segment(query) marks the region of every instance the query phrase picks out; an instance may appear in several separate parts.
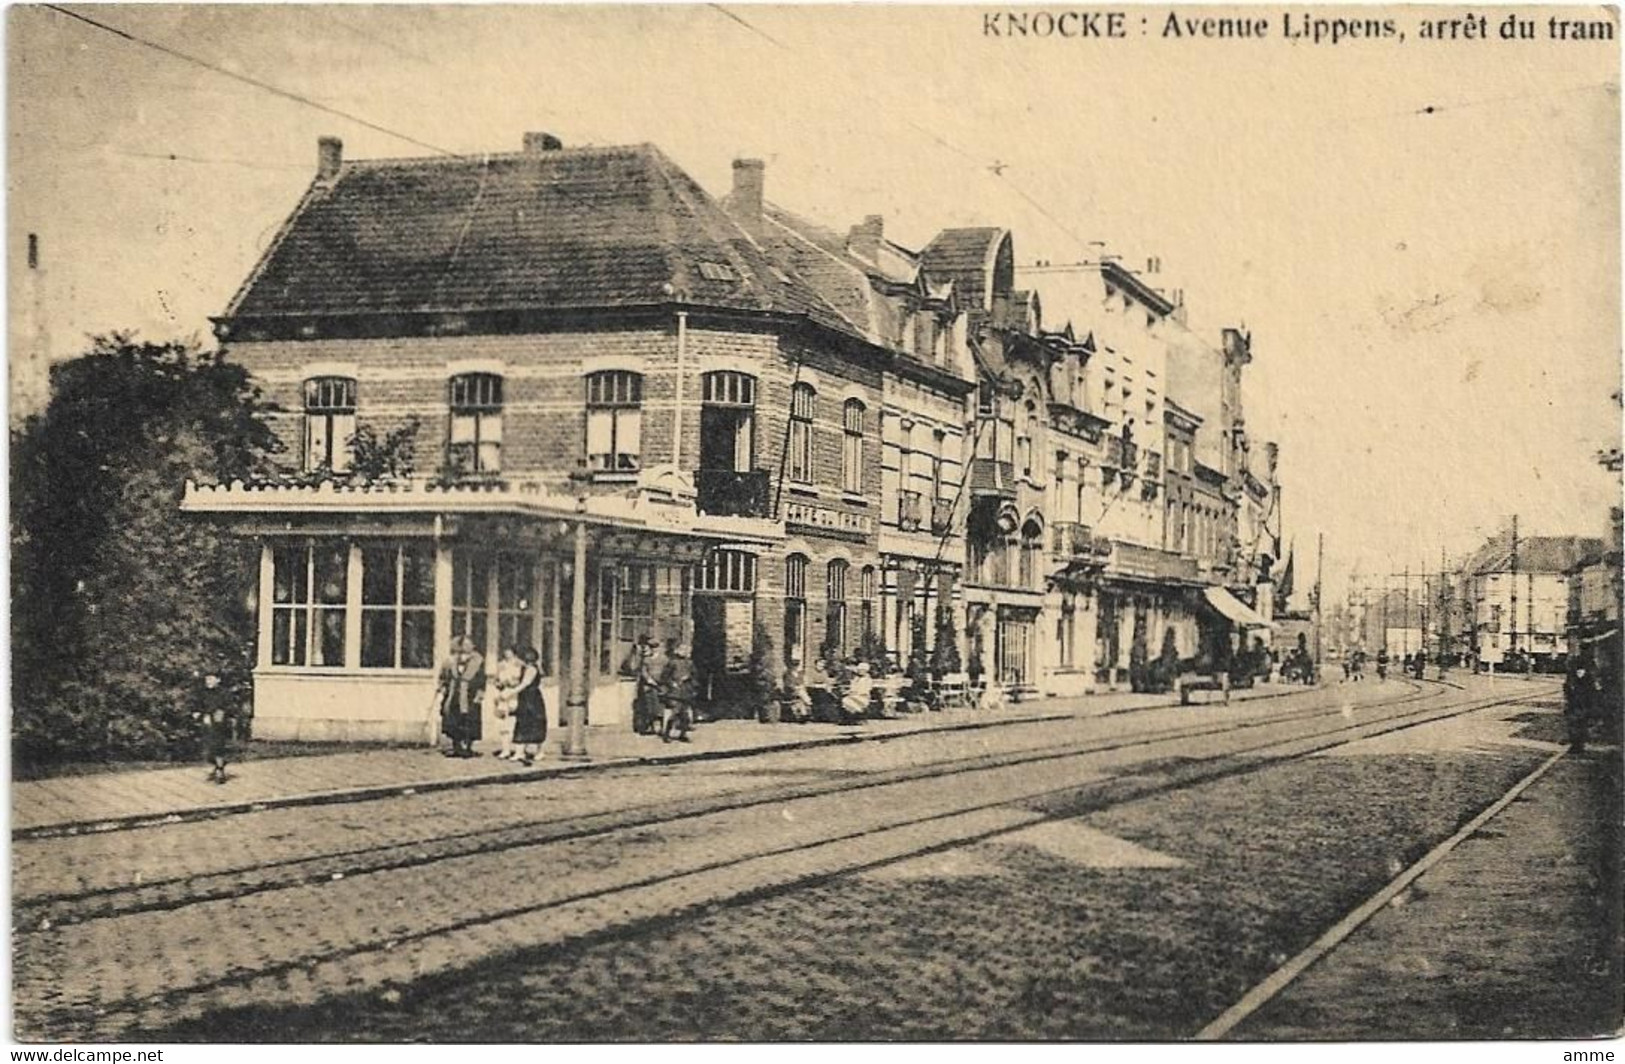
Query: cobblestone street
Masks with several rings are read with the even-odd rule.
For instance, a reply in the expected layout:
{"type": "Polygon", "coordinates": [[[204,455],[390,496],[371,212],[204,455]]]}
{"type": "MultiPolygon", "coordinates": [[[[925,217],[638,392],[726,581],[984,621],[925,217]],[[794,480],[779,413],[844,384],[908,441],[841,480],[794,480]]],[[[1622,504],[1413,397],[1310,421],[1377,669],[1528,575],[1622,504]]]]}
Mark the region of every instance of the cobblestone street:
{"type": "Polygon", "coordinates": [[[460,1037],[400,1003],[453,985],[483,1037],[602,1039],[652,1037],[1155,1037],[1187,1034],[1362,892],[1493,799],[1546,747],[1513,736],[1543,688],[1453,690],[1393,683],[1321,689],[1258,702],[1067,719],[660,767],[636,768],[18,843],[14,853],[18,1033],[38,1037],[126,1036],[160,1030],[176,1038],[460,1037]],[[1302,758],[1353,738],[1399,743],[1477,719],[1474,745],[1361,758],[1302,758]],[[504,1017],[501,987],[522,974],[534,1009],[504,1017]],[[563,1008],[564,976],[590,972],[590,1008],[563,1008]],[[1297,798],[1312,814],[1285,820],[1261,789],[1297,798]],[[624,979],[649,988],[660,1006],[639,1009],[623,999],[624,979]]]}

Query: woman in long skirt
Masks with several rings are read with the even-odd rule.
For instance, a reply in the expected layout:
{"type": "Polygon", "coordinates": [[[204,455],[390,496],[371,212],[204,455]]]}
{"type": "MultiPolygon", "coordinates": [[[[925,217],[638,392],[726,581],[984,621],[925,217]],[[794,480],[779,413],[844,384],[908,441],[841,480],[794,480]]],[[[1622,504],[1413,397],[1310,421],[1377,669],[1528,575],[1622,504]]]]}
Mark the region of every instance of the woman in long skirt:
{"type": "Polygon", "coordinates": [[[524,666],[517,692],[517,706],[514,716],[514,728],[513,743],[523,745],[523,765],[532,765],[546,738],[547,729],[545,705],[540,687],[539,653],[535,648],[525,647],[518,651],[524,666]]]}

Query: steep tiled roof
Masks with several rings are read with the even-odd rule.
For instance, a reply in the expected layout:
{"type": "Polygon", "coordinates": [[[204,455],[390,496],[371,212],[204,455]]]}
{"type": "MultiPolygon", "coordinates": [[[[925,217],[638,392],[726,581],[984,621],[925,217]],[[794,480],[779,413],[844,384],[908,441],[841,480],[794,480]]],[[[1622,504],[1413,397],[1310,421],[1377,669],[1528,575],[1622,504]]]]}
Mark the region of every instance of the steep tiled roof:
{"type": "MultiPolygon", "coordinates": [[[[1586,557],[1602,553],[1603,541],[1598,538],[1570,536],[1532,536],[1519,538],[1517,542],[1517,568],[1519,572],[1560,573],[1569,570],[1586,557]]],[[[1512,571],[1512,543],[1509,535],[1500,535],[1488,542],[1471,557],[1467,567],[1469,572],[1481,574],[1512,571]]]]}
{"type": "Polygon", "coordinates": [[[947,229],[934,238],[921,252],[922,264],[933,277],[953,279],[963,306],[985,308],[987,304],[987,278],[990,261],[995,249],[1007,232],[1003,229],[991,227],[947,229]]]}
{"type": "Polygon", "coordinates": [[[229,318],[392,313],[627,307],[668,303],[678,297],[703,306],[796,314],[851,334],[853,327],[810,284],[763,251],[697,183],[651,145],[483,156],[347,162],[331,181],[316,181],[229,309],[229,318]]]}

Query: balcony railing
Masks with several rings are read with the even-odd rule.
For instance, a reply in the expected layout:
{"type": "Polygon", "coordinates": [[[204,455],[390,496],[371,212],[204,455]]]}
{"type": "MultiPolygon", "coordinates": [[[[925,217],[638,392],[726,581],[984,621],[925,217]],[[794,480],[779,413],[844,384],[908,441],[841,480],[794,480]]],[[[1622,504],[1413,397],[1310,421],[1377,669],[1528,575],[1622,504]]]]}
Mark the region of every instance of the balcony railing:
{"type": "Polygon", "coordinates": [[[698,512],[714,516],[765,517],[770,516],[770,496],[769,473],[764,470],[739,471],[699,469],[694,473],[698,512]]]}
{"type": "Polygon", "coordinates": [[[972,496],[993,496],[1012,499],[1016,498],[1016,483],[1013,463],[978,457],[972,460],[970,471],[970,488],[972,496]]]}
{"type": "Polygon", "coordinates": [[[1076,522],[1058,522],[1052,525],[1052,552],[1058,556],[1071,559],[1093,556],[1095,546],[1093,534],[1089,526],[1076,522]]]}

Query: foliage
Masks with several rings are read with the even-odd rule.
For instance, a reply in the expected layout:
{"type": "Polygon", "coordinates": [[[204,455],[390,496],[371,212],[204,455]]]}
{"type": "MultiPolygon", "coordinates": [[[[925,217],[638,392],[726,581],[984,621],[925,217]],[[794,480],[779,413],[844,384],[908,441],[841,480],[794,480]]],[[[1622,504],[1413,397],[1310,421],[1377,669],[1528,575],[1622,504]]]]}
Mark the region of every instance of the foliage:
{"type": "Polygon", "coordinates": [[[1148,641],[1146,617],[1145,613],[1136,611],[1130,655],[1129,667],[1131,690],[1138,692],[1145,691],[1148,687],[1148,641]]]}
{"type": "Polygon", "coordinates": [[[351,477],[366,482],[394,479],[408,480],[415,471],[416,438],[421,426],[420,420],[413,415],[394,428],[380,435],[373,426],[366,424],[359,426],[352,439],[351,477]]]}
{"type": "Polygon", "coordinates": [[[278,443],[262,417],[264,407],[245,370],[191,344],[139,342],[127,333],[95,338],[88,353],[52,368],[52,402],[12,435],[12,684],[14,757],[20,768],[51,759],[181,755],[196,736],[191,717],[200,672],[216,671],[233,688],[245,688],[253,645],[251,548],[206,519],[179,512],[185,480],[220,481],[259,474],[278,443]]]}
{"type": "Polygon", "coordinates": [[[888,674],[891,668],[884,642],[877,629],[872,626],[863,632],[858,649],[858,659],[870,664],[871,676],[881,678],[888,674]]]}

